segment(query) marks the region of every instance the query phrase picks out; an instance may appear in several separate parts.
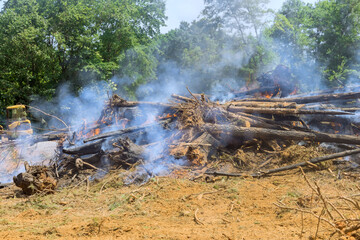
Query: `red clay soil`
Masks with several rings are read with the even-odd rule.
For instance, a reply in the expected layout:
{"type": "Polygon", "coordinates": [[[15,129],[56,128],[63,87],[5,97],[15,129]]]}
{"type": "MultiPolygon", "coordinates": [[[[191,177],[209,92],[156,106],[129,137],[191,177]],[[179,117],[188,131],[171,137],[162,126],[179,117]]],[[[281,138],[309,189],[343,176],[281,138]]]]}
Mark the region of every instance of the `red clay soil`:
{"type": "MultiPolygon", "coordinates": [[[[329,220],[329,215],[323,212],[323,203],[315,195],[307,184],[299,170],[295,170],[284,175],[268,177],[260,179],[244,178],[219,178],[214,182],[208,183],[201,179],[197,182],[184,179],[177,179],[168,177],[154,178],[142,186],[124,186],[118,174],[114,173],[99,181],[92,182],[89,186],[85,184],[60,190],[54,194],[43,196],[37,195],[28,197],[22,196],[16,187],[1,189],[0,224],[0,239],[240,239],[313,239],[316,234],[318,239],[328,239],[335,229],[325,221],[320,221],[311,214],[277,207],[273,203],[290,207],[300,207],[329,220]]],[[[358,218],[359,209],[354,209],[351,204],[345,205],[340,202],[339,196],[358,198],[360,190],[359,183],[353,179],[338,179],[328,170],[307,173],[310,183],[317,182],[324,197],[332,201],[339,211],[348,219],[358,218]]],[[[334,209],[329,207],[335,221],[340,218],[334,209]]],[[[339,239],[340,235],[336,233],[332,239],[339,239]]],[[[340,239],[357,239],[349,236],[340,239]]]]}

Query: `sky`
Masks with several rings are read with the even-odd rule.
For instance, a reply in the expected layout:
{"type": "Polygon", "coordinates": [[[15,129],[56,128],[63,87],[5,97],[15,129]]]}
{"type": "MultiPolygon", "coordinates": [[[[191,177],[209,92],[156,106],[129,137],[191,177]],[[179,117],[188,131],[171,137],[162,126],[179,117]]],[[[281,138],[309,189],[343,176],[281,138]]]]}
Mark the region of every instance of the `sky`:
{"type": "MultiPolygon", "coordinates": [[[[161,33],[165,33],[172,29],[179,27],[180,22],[183,21],[190,22],[197,19],[197,18],[204,7],[204,0],[166,0],[166,14],[168,17],[167,23],[166,21],[167,26],[161,28],[161,33]]],[[[270,0],[269,7],[275,10],[279,10],[281,6],[285,0],[270,0]]],[[[303,0],[303,2],[310,3],[314,3],[318,0],[303,0]]]]}

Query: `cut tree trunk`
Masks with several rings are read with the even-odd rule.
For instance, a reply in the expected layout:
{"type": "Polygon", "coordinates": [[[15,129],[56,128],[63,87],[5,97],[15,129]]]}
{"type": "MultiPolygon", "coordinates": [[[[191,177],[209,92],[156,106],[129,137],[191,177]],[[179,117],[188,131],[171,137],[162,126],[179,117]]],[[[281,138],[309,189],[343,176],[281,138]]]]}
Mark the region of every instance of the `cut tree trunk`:
{"type": "Polygon", "coordinates": [[[184,143],[180,142],[180,144],[172,146],[171,151],[170,149],[171,154],[177,158],[181,158],[185,156],[193,165],[201,166],[205,165],[208,161],[208,159],[211,155],[213,150],[220,146],[222,144],[218,140],[213,137],[210,133],[203,133],[193,141],[188,143],[184,143]]]}
{"type": "Polygon", "coordinates": [[[318,110],[298,109],[278,108],[263,108],[243,107],[238,107],[230,106],[226,108],[228,109],[227,110],[231,112],[235,112],[256,113],[264,114],[281,115],[288,115],[309,114],[313,114],[332,115],[353,115],[353,113],[346,112],[340,111],[335,111],[318,110]]]}
{"type": "MultiPolygon", "coordinates": [[[[265,122],[260,119],[255,119],[248,117],[250,116],[236,114],[225,110],[220,108],[219,111],[226,116],[231,119],[235,121],[237,125],[245,127],[255,127],[266,128],[277,129],[281,129],[278,125],[270,124],[265,122]]],[[[207,120],[206,118],[205,121],[207,120]]]]}
{"type": "Polygon", "coordinates": [[[298,105],[294,102],[251,102],[239,101],[241,102],[235,101],[231,102],[229,102],[223,105],[226,106],[238,106],[245,107],[264,108],[300,108],[304,106],[305,105],[298,105]]]}
{"type": "Polygon", "coordinates": [[[295,102],[299,104],[313,103],[318,102],[322,102],[338,100],[356,99],[360,98],[360,92],[353,92],[349,93],[329,94],[318,95],[303,97],[280,98],[273,98],[269,99],[265,98],[253,98],[243,99],[240,101],[251,101],[272,102],[295,102]]]}
{"type": "MultiPolygon", "coordinates": [[[[242,124],[238,124],[241,126],[246,127],[253,127],[268,128],[272,129],[285,130],[294,129],[294,130],[310,132],[311,130],[307,128],[301,127],[296,126],[284,123],[282,123],[279,121],[274,121],[274,120],[261,117],[241,112],[234,113],[226,111],[227,112],[223,114],[225,114],[231,119],[235,119],[233,120],[238,121],[242,124]],[[246,120],[246,122],[240,122],[243,121],[246,120]],[[251,123],[247,125],[246,124],[246,123],[251,123]]],[[[299,121],[301,120],[294,116],[295,119],[291,119],[291,121],[299,121]]]]}
{"type": "Polygon", "coordinates": [[[332,142],[339,143],[356,144],[360,144],[360,137],[347,135],[329,134],[317,132],[304,132],[291,130],[291,131],[269,129],[250,127],[249,128],[243,127],[238,127],[230,124],[226,125],[212,124],[205,124],[202,129],[217,135],[226,134],[230,135],[230,136],[243,138],[245,140],[250,140],[255,138],[265,140],[272,139],[295,140],[300,140],[318,142],[332,142]]]}

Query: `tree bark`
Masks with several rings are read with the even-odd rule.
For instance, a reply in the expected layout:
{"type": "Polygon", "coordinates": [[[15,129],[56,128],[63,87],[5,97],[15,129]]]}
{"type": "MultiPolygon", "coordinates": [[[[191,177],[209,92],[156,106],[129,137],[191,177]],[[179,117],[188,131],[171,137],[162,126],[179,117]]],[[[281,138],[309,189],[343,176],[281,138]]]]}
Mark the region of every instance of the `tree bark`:
{"type": "Polygon", "coordinates": [[[241,102],[236,101],[232,101],[224,104],[224,106],[236,106],[245,107],[264,108],[299,108],[305,106],[303,105],[298,105],[294,102],[263,102],[239,101],[241,102]]]}
{"type": "Polygon", "coordinates": [[[264,108],[244,107],[240,107],[230,106],[226,109],[231,112],[235,112],[256,113],[266,114],[279,115],[289,115],[308,114],[312,114],[333,115],[353,115],[353,113],[346,112],[340,111],[335,111],[318,110],[298,109],[278,108],[264,108]]]}
{"type": "Polygon", "coordinates": [[[203,127],[204,130],[210,132],[214,134],[227,134],[236,137],[244,138],[246,140],[254,139],[255,138],[265,140],[273,139],[294,140],[301,140],[319,142],[332,142],[339,143],[356,144],[360,144],[360,137],[347,135],[329,134],[317,132],[307,132],[297,131],[291,130],[291,131],[268,129],[262,128],[248,127],[250,128],[242,127],[237,127],[230,124],[226,125],[212,124],[205,124],[203,127]]]}
{"type": "Polygon", "coordinates": [[[171,95],[172,98],[186,102],[195,102],[195,99],[190,98],[174,94],[171,95]]]}
{"type": "Polygon", "coordinates": [[[253,98],[243,99],[240,101],[250,101],[271,102],[295,102],[299,104],[313,103],[318,102],[322,102],[338,100],[356,99],[360,98],[360,92],[351,92],[349,93],[329,94],[318,95],[303,97],[280,98],[277,99],[275,98],[268,99],[264,98],[253,98]]]}

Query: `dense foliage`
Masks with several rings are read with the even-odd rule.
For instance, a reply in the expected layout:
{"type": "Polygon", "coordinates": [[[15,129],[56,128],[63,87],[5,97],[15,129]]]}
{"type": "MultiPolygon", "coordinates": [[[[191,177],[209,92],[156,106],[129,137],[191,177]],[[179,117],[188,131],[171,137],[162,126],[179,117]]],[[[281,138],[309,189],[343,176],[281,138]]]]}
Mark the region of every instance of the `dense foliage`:
{"type": "Polygon", "coordinates": [[[148,82],[166,81],[170,65],[173,77],[185,85],[197,83],[198,90],[207,91],[224,80],[243,84],[253,82],[256,76],[280,63],[289,66],[294,74],[300,81],[300,85],[313,89],[322,85],[333,86],[343,86],[349,81],[358,79],[359,64],[360,24],[360,3],[356,0],[322,0],[314,4],[306,4],[300,0],[287,0],[278,12],[269,9],[268,0],[204,0],[205,6],[198,20],[191,23],[182,22],[180,27],[164,34],[160,34],[160,27],[165,25],[165,0],[7,0],[0,14],[0,109],[19,102],[29,103],[35,95],[49,99],[54,96],[58,87],[66,82],[75,94],[84,86],[93,82],[106,81],[110,88],[125,91],[129,97],[135,98],[138,87],[148,82]]]}
{"type": "Polygon", "coordinates": [[[90,81],[104,80],[109,81],[113,75],[126,76],[132,79],[131,85],[137,85],[143,83],[145,78],[154,77],[153,66],[154,59],[147,48],[152,45],[152,39],[160,33],[160,27],[164,25],[165,19],[164,11],[165,5],[162,0],[58,0],[54,1],[42,0],[9,0],[5,4],[0,16],[0,75],[1,107],[18,102],[28,103],[33,95],[39,95],[49,98],[53,96],[57,87],[66,81],[75,92],[90,81]]]}

